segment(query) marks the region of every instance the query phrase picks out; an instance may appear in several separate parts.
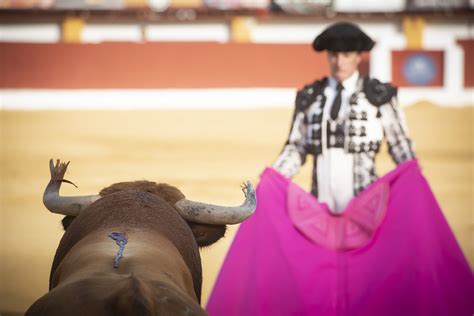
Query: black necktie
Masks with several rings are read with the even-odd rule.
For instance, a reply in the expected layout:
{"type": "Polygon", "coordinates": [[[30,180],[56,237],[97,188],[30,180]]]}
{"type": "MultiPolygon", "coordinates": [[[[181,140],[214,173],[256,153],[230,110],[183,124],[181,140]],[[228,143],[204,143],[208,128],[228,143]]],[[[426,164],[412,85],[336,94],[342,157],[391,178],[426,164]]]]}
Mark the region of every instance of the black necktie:
{"type": "Polygon", "coordinates": [[[344,88],[342,84],[340,83],[339,82],[336,88],[337,94],[333,102],[331,109],[330,115],[332,120],[336,120],[338,116],[339,111],[341,106],[341,95],[342,91],[344,88]]]}

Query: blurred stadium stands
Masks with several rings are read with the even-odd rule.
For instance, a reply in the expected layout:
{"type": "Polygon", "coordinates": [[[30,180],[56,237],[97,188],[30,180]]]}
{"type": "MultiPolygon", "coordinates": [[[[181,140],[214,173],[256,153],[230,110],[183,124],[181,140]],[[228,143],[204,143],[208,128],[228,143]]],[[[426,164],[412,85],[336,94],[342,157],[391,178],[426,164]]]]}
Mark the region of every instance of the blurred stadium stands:
{"type": "Polygon", "coordinates": [[[270,13],[285,12],[286,14],[305,15],[317,14],[330,15],[337,13],[353,13],[357,12],[364,13],[411,12],[454,12],[473,9],[474,1],[470,0],[394,0],[384,1],[362,0],[358,1],[338,0],[0,0],[0,9],[9,10],[42,10],[49,11],[72,10],[103,11],[125,11],[141,9],[146,9],[156,12],[164,12],[179,9],[192,9],[202,12],[222,11],[227,12],[243,10],[256,10],[270,13]]]}

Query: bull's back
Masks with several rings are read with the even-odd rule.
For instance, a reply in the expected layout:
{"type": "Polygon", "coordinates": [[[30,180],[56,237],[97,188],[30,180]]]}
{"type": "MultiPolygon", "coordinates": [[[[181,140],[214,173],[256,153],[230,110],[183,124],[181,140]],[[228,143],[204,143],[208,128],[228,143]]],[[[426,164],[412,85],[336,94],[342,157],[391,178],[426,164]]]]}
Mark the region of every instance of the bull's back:
{"type": "Polygon", "coordinates": [[[193,299],[197,300],[193,289],[192,276],[180,253],[173,243],[159,233],[152,231],[144,231],[137,229],[117,226],[93,232],[78,242],[66,255],[58,266],[52,278],[52,283],[57,285],[90,277],[101,277],[120,278],[132,275],[140,279],[153,280],[168,284],[185,293],[193,299]],[[121,232],[128,242],[121,247],[110,236],[110,232],[121,232]]]}
{"type": "Polygon", "coordinates": [[[107,316],[126,315],[149,316],[175,316],[206,315],[205,311],[200,307],[198,303],[172,288],[165,283],[141,279],[133,275],[123,275],[119,278],[110,276],[80,279],[72,282],[63,283],[42,297],[29,308],[25,315],[30,316],[42,315],[55,316],[81,316],[85,315],[92,316],[107,316]]]}
{"type": "Polygon", "coordinates": [[[123,252],[123,257],[119,262],[118,267],[114,269],[114,259],[119,248],[112,239],[108,238],[108,229],[93,232],[78,242],[63,259],[56,270],[53,279],[57,286],[49,293],[36,302],[30,309],[27,315],[161,315],[205,315],[194,294],[191,275],[177,248],[165,237],[153,231],[143,231],[116,226],[112,227],[112,231],[123,231],[128,240],[123,252]]]}
{"type": "MultiPolygon", "coordinates": [[[[53,263],[50,278],[50,290],[58,284],[52,280],[56,270],[69,252],[82,240],[91,236],[95,236],[118,230],[140,232],[150,232],[150,236],[154,234],[158,235],[172,244],[179,253],[192,276],[196,296],[200,297],[201,275],[201,266],[198,248],[191,231],[186,223],[173,208],[158,196],[146,192],[130,190],[118,192],[104,197],[94,203],[84,210],[72,223],[63,236],[58,247],[53,263]]],[[[108,256],[118,250],[112,239],[106,236],[101,241],[104,245],[103,252],[104,256],[108,256]]],[[[140,247],[144,249],[148,246],[143,242],[140,247]]]]}

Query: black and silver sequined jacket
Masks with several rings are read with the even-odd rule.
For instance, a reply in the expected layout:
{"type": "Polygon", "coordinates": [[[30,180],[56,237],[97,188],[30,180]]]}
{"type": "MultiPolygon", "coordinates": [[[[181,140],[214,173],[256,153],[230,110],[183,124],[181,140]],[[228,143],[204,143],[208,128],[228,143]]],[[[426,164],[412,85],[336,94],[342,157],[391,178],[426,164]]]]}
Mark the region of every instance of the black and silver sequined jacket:
{"type": "MultiPolygon", "coordinates": [[[[316,157],[321,154],[325,148],[337,147],[344,148],[345,152],[354,156],[353,180],[354,196],[378,178],[375,172],[375,156],[378,152],[384,136],[387,140],[390,155],[396,164],[415,157],[412,147],[412,143],[408,136],[404,118],[402,113],[399,109],[396,95],[398,90],[391,85],[374,79],[358,78],[356,92],[350,97],[349,106],[346,117],[330,128],[330,124],[323,124],[323,112],[326,102],[324,91],[328,84],[327,78],[312,83],[299,90],[296,97],[295,106],[289,137],[280,155],[273,166],[287,177],[292,177],[305,162],[307,153],[316,157]],[[326,125],[326,130],[322,131],[326,125]]],[[[318,197],[316,166],[318,160],[314,158],[312,189],[312,194],[318,197]]]]}

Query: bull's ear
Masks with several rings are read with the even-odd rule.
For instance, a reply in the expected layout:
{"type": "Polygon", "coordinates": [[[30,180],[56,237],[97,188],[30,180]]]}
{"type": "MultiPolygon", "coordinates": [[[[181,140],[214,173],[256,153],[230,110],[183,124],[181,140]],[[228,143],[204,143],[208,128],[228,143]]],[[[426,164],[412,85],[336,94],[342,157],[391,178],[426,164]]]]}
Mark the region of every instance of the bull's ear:
{"type": "Polygon", "coordinates": [[[64,230],[67,230],[68,228],[76,217],[77,216],[72,216],[68,215],[66,216],[62,219],[62,223],[64,230]]]}
{"type": "Polygon", "coordinates": [[[224,236],[226,231],[226,225],[220,225],[202,224],[198,223],[188,222],[188,224],[192,231],[199,246],[199,247],[203,247],[211,245],[216,242],[224,236]]]}

